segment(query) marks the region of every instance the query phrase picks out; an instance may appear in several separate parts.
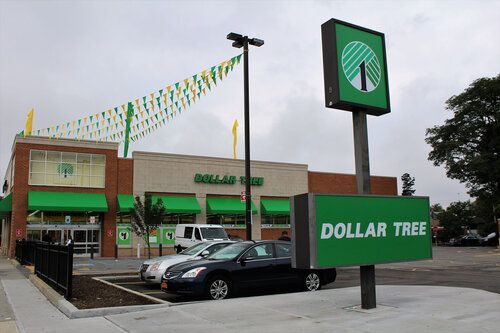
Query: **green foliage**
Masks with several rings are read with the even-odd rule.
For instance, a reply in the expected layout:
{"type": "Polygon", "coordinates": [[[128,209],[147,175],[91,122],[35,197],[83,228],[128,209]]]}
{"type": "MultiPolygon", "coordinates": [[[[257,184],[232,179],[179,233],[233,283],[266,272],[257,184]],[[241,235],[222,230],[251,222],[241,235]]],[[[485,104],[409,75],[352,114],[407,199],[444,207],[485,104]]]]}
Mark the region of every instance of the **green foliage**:
{"type": "Polygon", "coordinates": [[[402,182],[402,191],[401,195],[404,196],[412,196],[415,192],[414,186],[415,184],[415,178],[411,177],[409,173],[404,173],[401,178],[402,182]]]}
{"type": "Polygon", "coordinates": [[[440,214],[445,211],[441,205],[442,204],[437,203],[432,205],[431,204],[430,209],[431,217],[434,219],[438,219],[439,214],[440,214]]]}
{"type": "Polygon", "coordinates": [[[465,202],[455,202],[451,203],[449,207],[444,211],[440,212],[437,216],[440,221],[440,225],[445,228],[439,233],[440,240],[447,241],[451,238],[460,236],[465,234],[466,229],[473,229],[476,227],[475,222],[475,218],[471,203],[468,201],[465,202]]]}
{"type": "Polygon", "coordinates": [[[166,212],[162,200],[159,198],[155,204],[152,203],[151,195],[146,195],[143,202],[140,197],[135,196],[134,208],[130,211],[131,215],[131,229],[136,235],[143,238],[148,247],[148,258],[151,258],[149,236],[151,232],[155,231],[161,223],[166,212]]]}
{"type": "Polygon", "coordinates": [[[426,132],[426,142],[433,147],[427,158],[435,165],[444,165],[449,178],[456,179],[467,185],[470,196],[488,198],[494,204],[498,204],[500,195],[500,74],[492,78],[482,78],[475,81],[462,93],[449,99],[446,103],[446,109],[453,112],[453,117],[445,121],[444,125],[429,128],[426,132]]]}

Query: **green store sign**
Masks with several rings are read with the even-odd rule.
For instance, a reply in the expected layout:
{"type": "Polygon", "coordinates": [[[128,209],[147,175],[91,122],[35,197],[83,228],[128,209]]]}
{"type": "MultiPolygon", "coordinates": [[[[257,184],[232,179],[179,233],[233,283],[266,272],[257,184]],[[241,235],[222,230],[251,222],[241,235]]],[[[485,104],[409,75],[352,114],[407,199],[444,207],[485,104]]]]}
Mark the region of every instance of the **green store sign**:
{"type": "Polygon", "coordinates": [[[390,106],[384,34],[335,19],[331,19],[322,25],[323,62],[324,66],[325,98],[326,107],[352,111],[362,110],[369,114],[378,116],[390,112],[390,106]]]}
{"type": "MultiPolygon", "coordinates": [[[[194,182],[197,183],[220,184],[235,184],[238,182],[243,185],[245,184],[245,176],[241,176],[238,178],[235,176],[228,175],[224,175],[204,174],[196,173],[194,177],[194,182]]],[[[257,186],[262,186],[264,183],[264,177],[250,177],[250,185],[257,186]]]]}
{"type": "Polygon", "coordinates": [[[297,268],[323,268],[341,266],[354,266],[427,259],[432,259],[429,202],[428,197],[400,197],[362,196],[321,195],[312,193],[293,197],[292,206],[293,215],[291,219],[293,235],[297,235],[295,249],[306,249],[307,256],[302,253],[295,253],[293,259],[297,268]]]}

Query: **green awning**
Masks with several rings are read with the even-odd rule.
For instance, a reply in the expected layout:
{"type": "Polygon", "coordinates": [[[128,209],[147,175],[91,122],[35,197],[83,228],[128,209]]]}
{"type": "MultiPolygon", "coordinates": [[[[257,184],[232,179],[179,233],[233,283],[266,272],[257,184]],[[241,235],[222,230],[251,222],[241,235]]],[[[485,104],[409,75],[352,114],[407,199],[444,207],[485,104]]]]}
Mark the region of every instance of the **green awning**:
{"type": "MultiPolygon", "coordinates": [[[[240,198],[206,198],[207,210],[207,214],[245,214],[245,207],[246,203],[241,202],[240,198]]],[[[251,203],[252,209],[252,213],[257,215],[257,210],[253,202],[251,203]]]]}
{"type": "Polygon", "coordinates": [[[118,211],[122,213],[129,213],[132,208],[133,210],[134,206],[134,196],[130,194],[118,194],[117,197],[118,207],[118,211]]]}
{"type": "Polygon", "coordinates": [[[86,193],[66,192],[46,192],[30,191],[28,194],[28,210],[31,211],[39,210],[46,211],[56,211],[79,212],[91,211],[94,212],[107,212],[108,210],[105,194],[86,193]]]}
{"type": "Polygon", "coordinates": [[[264,215],[264,214],[269,215],[290,215],[290,204],[289,200],[261,200],[261,214],[264,215]]]}
{"type": "Polygon", "coordinates": [[[168,214],[197,214],[201,213],[201,209],[197,200],[195,196],[152,196],[152,204],[156,203],[158,198],[162,200],[168,214]]]}
{"type": "Polygon", "coordinates": [[[0,215],[7,213],[10,213],[12,210],[12,193],[11,193],[5,197],[1,200],[0,201],[0,215]]]}

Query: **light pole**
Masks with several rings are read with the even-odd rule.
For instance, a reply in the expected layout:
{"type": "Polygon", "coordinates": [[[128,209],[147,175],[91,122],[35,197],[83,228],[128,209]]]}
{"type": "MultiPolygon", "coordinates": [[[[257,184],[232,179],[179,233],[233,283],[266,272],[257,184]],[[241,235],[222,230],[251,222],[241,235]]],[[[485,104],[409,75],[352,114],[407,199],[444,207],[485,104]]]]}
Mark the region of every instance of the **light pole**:
{"type": "Polygon", "coordinates": [[[262,39],[253,38],[232,32],[227,35],[227,39],[228,39],[233,41],[232,46],[238,48],[243,47],[244,69],[244,99],[245,145],[245,191],[246,203],[245,214],[246,236],[247,241],[252,239],[252,227],[251,186],[250,181],[251,177],[250,172],[250,130],[249,107],[249,91],[248,56],[248,44],[259,47],[265,44],[262,39]]]}

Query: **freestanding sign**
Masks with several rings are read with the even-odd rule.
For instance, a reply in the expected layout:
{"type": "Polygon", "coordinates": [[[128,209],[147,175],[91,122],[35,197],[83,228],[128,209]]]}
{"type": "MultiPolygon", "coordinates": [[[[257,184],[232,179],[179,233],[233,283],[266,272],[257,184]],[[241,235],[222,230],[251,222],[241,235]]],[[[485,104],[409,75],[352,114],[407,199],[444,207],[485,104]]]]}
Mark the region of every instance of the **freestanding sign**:
{"type": "Polygon", "coordinates": [[[405,197],[330,195],[309,193],[292,197],[291,206],[291,225],[293,229],[292,266],[306,269],[369,265],[394,262],[432,259],[429,202],[428,197],[405,197]]]}
{"type": "Polygon", "coordinates": [[[322,37],[325,91],[325,101],[326,107],[349,111],[362,110],[369,114],[378,116],[390,112],[390,106],[384,34],[335,19],[331,19],[322,25],[322,37]]]}

